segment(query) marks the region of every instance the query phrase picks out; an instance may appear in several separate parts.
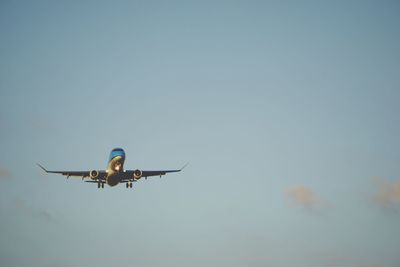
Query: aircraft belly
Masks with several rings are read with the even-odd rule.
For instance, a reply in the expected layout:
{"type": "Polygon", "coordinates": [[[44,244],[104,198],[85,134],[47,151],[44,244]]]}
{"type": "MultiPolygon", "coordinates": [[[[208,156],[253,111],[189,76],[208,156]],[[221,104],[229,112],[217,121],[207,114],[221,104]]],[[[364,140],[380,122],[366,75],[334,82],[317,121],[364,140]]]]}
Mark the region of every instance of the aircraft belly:
{"type": "Polygon", "coordinates": [[[117,185],[120,181],[121,179],[120,175],[112,175],[108,177],[107,178],[107,183],[109,186],[113,186],[117,185]]]}

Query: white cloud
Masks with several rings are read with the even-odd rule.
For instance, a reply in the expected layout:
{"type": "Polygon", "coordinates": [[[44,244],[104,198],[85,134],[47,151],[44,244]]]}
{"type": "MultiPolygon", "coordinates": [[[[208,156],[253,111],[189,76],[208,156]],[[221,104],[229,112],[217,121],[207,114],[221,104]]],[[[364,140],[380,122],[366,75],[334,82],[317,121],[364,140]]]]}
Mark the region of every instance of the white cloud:
{"type": "Polygon", "coordinates": [[[40,210],[32,207],[30,206],[24,201],[20,199],[19,199],[14,202],[15,207],[21,212],[32,217],[48,222],[52,222],[54,220],[53,219],[52,215],[48,212],[44,210],[40,210]]]}
{"type": "Polygon", "coordinates": [[[327,203],[321,197],[317,195],[313,189],[307,186],[303,185],[294,185],[289,187],[286,191],[286,195],[290,200],[296,204],[301,206],[309,210],[313,210],[316,211],[321,209],[322,208],[327,207],[327,203]]]}
{"type": "Polygon", "coordinates": [[[7,179],[11,178],[11,174],[8,170],[8,169],[1,167],[0,168],[0,179],[7,179]]]}
{"type": "Polygon", "coordinates": [[[374,188],[375,192],[373,194],[373,200],[380,205],[385,208],[400,208],[400,180],[391,181],[387,179],[378,177],[374,177],[376,178],[373,178],[374,188]]]}

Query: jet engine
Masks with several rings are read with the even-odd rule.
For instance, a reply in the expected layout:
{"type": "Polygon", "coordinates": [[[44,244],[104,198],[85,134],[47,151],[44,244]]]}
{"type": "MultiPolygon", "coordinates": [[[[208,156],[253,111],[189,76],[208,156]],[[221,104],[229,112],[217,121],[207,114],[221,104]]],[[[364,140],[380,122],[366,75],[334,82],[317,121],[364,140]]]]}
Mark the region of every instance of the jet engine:
{"type": "Polygon", "coordinates": [[[99,171],[95,170],[91,170],[89,173],[90,178],[92,179],[96,179],[99,175],[99,171]]]}
{"type": "Polygon", "coordinates": [[[134,181],[135,180],[137,180],[141,178],[142,176],[142,171],[138,169],[136,169],[133,174],[134,181]]]}

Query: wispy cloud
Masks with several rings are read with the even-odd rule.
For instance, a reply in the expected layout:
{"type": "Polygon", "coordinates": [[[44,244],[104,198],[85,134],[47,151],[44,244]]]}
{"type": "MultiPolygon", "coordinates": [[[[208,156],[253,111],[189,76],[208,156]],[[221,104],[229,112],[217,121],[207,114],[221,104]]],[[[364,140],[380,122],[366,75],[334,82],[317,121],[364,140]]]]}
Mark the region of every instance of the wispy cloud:
{"type": "Polygon", "coordinates": [[[26,215],[48,222],[52,222],[54,220],[53,219],[52,215],[48,212],[44,210],[33,208],[35,207],[29,206],[26,202],[26,201],[19,199],[18,199],[14,201],[14,205],[18,210],[26,215]]]}
{"type": "Polygon", "coordinates": [[[400,210],[400,179],[392,181],[384,178],[379,177],[375,177],[372,179],[374,186],[373,200],[381,206],[381,207],[386,208],[400,210]]]}
{"type": "Polygon", "coordinates": [[[8,169],[4,168],[5,167],[0,167],[0,180],[5,179],[7,179],[11,178],[12,175],[11,174],[8,169]]]}
{"type": "Polygon", "coordinates": [[[307,186],[303,185],[294,185],[289,187],[286,191],[286,195],[288,199],[289,199],[296,204],[300,205],[308,210],[320,211],[322,208],[327,207],[327,203],[321,197],[317,195],[313,189],[307,186]]]}

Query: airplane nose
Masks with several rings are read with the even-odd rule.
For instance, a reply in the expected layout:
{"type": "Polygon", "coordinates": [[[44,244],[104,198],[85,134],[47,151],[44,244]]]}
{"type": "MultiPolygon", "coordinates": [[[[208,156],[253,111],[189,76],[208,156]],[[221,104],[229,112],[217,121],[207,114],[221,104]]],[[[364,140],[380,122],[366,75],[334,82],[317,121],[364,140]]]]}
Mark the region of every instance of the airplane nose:
{"type": "Polygon", "coordinates": [[[121,162],[116,162],[114,168],[115,171],[120,171],[121,170],[121,166],[122,166],[121,162]]]}

